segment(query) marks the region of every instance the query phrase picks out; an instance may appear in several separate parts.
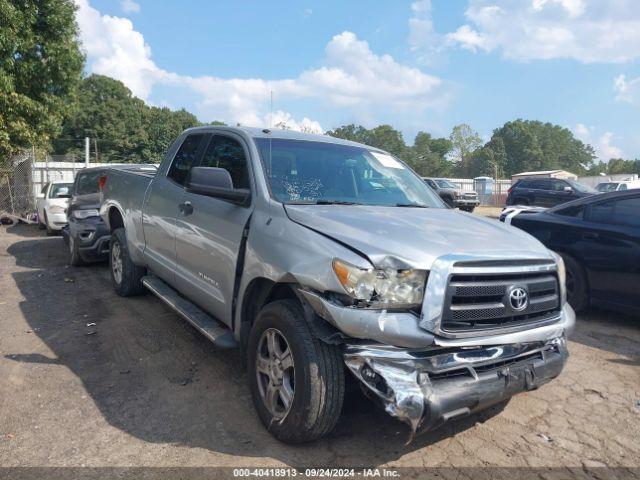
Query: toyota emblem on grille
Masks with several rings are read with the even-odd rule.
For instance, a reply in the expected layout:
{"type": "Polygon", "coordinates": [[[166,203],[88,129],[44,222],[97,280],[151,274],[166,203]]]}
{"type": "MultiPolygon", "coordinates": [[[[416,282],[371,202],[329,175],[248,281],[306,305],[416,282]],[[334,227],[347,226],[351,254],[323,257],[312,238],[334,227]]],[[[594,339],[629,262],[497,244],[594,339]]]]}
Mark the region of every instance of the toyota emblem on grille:
{"type": "Polygon", "coordinates": [[[521,311],[527,308],[529,299],[527,291],[521,287],[514,287],[509,294],[509,301],[511,306],[513,310],[517,311],[521,311]]]}

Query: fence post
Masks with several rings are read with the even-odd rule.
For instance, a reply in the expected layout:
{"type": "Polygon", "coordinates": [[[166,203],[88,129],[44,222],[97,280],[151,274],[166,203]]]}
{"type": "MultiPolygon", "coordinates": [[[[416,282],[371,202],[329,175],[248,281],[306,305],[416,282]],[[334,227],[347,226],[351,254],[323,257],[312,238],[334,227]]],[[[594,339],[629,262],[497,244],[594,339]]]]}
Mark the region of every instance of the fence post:
{"type": "Polygon", "coordinates": [[[90,161],[90,139],[89,137],[85,137],[85,168],[88,168],[90,161]]]}

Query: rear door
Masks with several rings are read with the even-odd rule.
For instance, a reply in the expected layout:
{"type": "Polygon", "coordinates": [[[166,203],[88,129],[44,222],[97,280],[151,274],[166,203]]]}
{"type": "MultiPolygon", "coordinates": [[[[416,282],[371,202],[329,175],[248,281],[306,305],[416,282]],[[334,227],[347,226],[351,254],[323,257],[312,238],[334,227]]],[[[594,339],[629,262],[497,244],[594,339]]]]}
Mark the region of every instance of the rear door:
{"type": "Polygon", "coordinates": [[[617,198],[591,204],[585,212],[585,222],[581,237],[582,255],[588,272],[590,288],[594,300],[610,305],[627,306],[640,309],[640,195],[617,198]]]}
{"type": "Polygon", "coordinates": [[[556,204],[555,200],[556,196],[553,190],[553,179],[536,179],[532,184],[532,191],[534,199],[533,204],[539,206],[548,207],[552,206],[556,204]]]}
{"type": "Polygon", "coordinates": [[[175,285],[174,273],[176,260],[175,229],[176,218],[190,169],[195,166],[202,149],[206,135],[200,133],[187,135],[183,140],[174,157],[166,170],[159,171],[150,185],[143,210],[144,214],[143,226],[145,239],[145,256],[149,266],[154,273],[171,285],[175,285]]]}
{"type": "MultiPolygon", "coordinates": [[[[245,207],[217,198],[184,192],[181,201],[183,208],[177,217],[176,246],[177,252],[176,281],[180,290],[219,320],[226,322],[231,321],[232,303],[236,274],[236,266],[244,231],[252,211],[252,206],[245,207]]],[[[224,168],[230,172],[234,188],[246,188],[253,190],[248,147],[241,137],[230,133],[211,135],[199,166],[224,168]]]]}

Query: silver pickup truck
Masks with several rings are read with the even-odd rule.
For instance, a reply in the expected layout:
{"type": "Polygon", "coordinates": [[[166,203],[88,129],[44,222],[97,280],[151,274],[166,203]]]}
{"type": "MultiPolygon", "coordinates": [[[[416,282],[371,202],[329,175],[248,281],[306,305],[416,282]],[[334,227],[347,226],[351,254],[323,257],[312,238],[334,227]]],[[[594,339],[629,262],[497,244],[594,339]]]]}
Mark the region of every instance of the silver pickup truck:
{"type": "Polygon", "coordinates": [[[110,267],[114,289],[123,297],[150,290],[220,348],[241,348],[256,410],[267,429],[280,440],[293,443],[313,440],[329,433],[338,420],[349,375],[391,415],[410,425],[412,435],[504,402],[517,393],[537,388],[560,374],[567,358],[566,336],[576,322],[574,313],[566,301],[563,260],[525,232],[489,219],[448,209],[436,194],[404,163],[380,149],[338,139],[279,130],[220,127],[199,127],[185,131],[172,145],[157,173],[112,169],[100,181],[102,192],[101,215],[111,230],[110,267]]]}

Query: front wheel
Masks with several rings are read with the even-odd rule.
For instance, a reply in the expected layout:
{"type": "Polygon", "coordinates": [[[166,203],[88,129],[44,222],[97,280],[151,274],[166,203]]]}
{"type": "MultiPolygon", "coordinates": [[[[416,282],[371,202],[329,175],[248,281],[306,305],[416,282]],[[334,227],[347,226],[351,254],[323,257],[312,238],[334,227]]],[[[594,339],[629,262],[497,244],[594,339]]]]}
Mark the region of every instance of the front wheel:
{"type": "Polygon", "coordinates": [[[69,233],[69,241],[70,259],[69,263],[73,266],[81,266],[85,264],[83,258],[81,257],[77,243],[74,237],[69,233]]]}
{"type": "Polygon", "coordinates": [[[146,269],[133,263],[129,255],[124,227],[113,230],[110,241],[110,247],[109,262],[112,284],[116,292],[121,296],[130,296],[140,294],[145,290],[141,280],[146,273],[146,269]]]}
{"type": "Polygon", "coordinates": [[[52,236],[56,235],[57,232],[53,229],[50,227],[46,212],[44,214],[44,223],[46,231],[47,236],[52,236]]]}
{"type": "Polygon", "coordinates": [[[565,254],[561,254],[565,264],[566,274],[566,279],[567,301],[577,313],[581,312],[588,306],[589,302],[588,286],[585,271],[575,258],[565,254]]]}
{"type": "Polygon", "coordinates": [[[312,335],[306,323],[301,306],[295,300],[281,300],[266,305],[259,314],[251,330],[248,345],[248,374],[253,401],[260,419],[271,434],[284,443],[301,443],[315,440],[329,433],[334,427],[340,414],[344,397],[345,381],[341,350],[337,347],[323,343],[312,335]]]}

